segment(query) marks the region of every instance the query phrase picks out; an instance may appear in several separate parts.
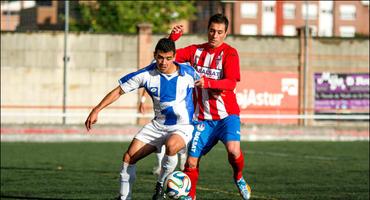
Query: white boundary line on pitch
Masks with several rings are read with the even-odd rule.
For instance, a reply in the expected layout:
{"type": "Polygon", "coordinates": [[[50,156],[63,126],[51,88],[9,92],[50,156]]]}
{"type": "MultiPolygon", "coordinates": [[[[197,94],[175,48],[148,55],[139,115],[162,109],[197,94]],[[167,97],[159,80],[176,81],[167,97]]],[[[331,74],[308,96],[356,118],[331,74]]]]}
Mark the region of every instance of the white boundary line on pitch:
{"type": "MultiPolygon", "coordinates": [[[[222,190],[216,189],[205,187],[196,186],[198,190],[214,192],[215,193],[222,193],[228,195],[232,195],[239,200],[240,196],[237,192],[230,192],[222,190]]],[[[271,198],[260,196],[254,195],[252,190],[252,196],[251,194],[252,199],[256,199],[269,200],[279,200],[275,198],[271,198]]],[[[146,179],[140,179],[144,182],[149,183],[153,183],[153,181],[146,179]]],[[[200,196],[199,199],[201,199],[200,196]]]]}
{"type": "MultiPolygon", "coordinates": [[[[257,151],[243,150],[243,153],[247,154],[264,155],[279,157],[297,157],[305,159],[317,160],[330,161],[335,161],[340,159],[338,157],[326,156],[322,156],[306,155],[298,156],[294,154],[280,153],[273,152],[257,151]]],[[[223,150],[226,151],[226,149],[224,148],[214,148],[219,151],[223,150]]]]}

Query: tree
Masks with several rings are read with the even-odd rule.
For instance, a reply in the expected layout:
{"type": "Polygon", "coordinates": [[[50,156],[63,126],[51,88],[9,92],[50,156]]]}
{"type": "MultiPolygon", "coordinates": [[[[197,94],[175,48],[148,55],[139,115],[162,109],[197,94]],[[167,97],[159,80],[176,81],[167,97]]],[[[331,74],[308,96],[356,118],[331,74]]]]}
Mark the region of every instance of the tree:
{"type": "Polygon", "coordinates": [[[136,33],[136,25],[139,23],[145,22],[153,24],[153,33],[166,33],[171,28],[170,23],[185,19],[193,19],[196,10],[192,1],[107,1],[104,0],[93,3],[85,3],[79,4],[77,11],[79,14],[79,19],[71,19],[70,26],[72,31],[85,31],[102,32],[125,33],[136,33]]]}

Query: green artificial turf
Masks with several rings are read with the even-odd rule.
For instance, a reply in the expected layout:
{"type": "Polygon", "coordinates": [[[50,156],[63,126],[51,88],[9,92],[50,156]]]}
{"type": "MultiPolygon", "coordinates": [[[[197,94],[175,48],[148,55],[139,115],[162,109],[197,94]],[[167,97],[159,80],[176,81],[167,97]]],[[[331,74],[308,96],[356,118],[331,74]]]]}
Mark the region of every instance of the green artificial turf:
{"type": "MultiPolygon", "coordinates": [[[[251,199],[360,199],[369,200],[369,142],[243,142],[242,147],[245,157],[245,164],[244,175],[253,190],[251,199]]],[[[118,179],[123,151],[127,149],[129,143],[111,143],[107,142],[97,143],[86,142],[82,143],[17,143],[1,142],[1,199],[114,199],[117,195],[119,187],[118,179]]],[[[200,169],[200,178],[198,183],[197,200],[240,199],[232,178],[232,171],[227,159],[227,155],[223,145],[219,143],[211,152],[202,158],[200,169]]],[[[151,173],[155,162],[155,156],[151,155],[137,163],[137,178],[133,191],[133,199],[151,199],[156,179],[151,173]]]]}

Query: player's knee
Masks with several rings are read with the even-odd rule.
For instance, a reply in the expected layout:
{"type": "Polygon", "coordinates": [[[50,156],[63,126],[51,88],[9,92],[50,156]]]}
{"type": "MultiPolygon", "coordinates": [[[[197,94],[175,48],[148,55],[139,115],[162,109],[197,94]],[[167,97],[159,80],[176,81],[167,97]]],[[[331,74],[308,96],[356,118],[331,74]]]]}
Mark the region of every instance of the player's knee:
{"type": "Polygon", "coordinates": [[[237,158],[239,157],[241,153],[240,148],[231,148],[233,149],[228,149],[228,157],[231,158],[237,158]]]}
{"type": "Polygon", "coordinates": [[[136,162],[134,158],[133,160],[133,158],[130,154],[126,152],[123,157],[123,162],[130,164],[135,164],[136,162]]]}
{"type": "Polygon", "coordinates": [[[185,143],[183,142],[182,138],[176,137],[171,137],[166,143],[166,154],[172,156],[178,153],[178,151],[185,147],[185,143]]]}
{"type": "Polygon", "coordinates": [[[178,150],[178,146],[177,148],[176,144],[167,144],[166,147],[166,155],[172,156],[177,154],[178,150]]]}

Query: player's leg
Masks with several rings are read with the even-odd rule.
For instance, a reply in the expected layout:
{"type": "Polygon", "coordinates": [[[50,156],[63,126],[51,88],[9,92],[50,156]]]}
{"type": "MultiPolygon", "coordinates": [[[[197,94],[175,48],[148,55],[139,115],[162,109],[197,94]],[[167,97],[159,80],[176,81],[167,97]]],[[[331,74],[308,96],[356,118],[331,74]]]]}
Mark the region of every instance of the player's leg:
{"type": "Polygon", "coordinates": [[[136,162],[145,157],[156,150],[156,147],[152,145],[148,144],[145,143],[137,139],[133,139],[128,149],[125,153],[123,157],[123,163],[120,174],[120,199],[122,199],[127,200],[132,199],[132,187],[136,178],[136,162]]]}
{"type": "Polygon", "coordinates": [[[187,157],[187,151],[183,151],[185,152],[180,152],[178,153],[179,161],[179,167],[182,172],[184,170],[187,157]]]}
{"type": "MultiPolygon", "coordinates": [[[[152,200],[162,200],[164,196],[163,191],[163,185],[165,177],[172,172],[175,168],[177,164],[177,156],[176,154],[178,150],[176,152],[174,148],[170,148],[170,150],[167,146],[167,141],[165,145],[165,154],[162,159],[161,162],[161,168],[155,188],[155,191],[152,197],[152,200]]],[[[181,141],[179,142],[183,142],[180,136],[176,136],[179,137],[181,141]]],[[[185,144],[182,145],[185,146],[185,144]]]]}
{"type": "Polygon", "coordinates": [[[193,129],[193,125],[176,125],[175,128],[168,128],[169,133],[167,136],[165,143],[165,154],[162,160],[162,166],[160,174],[158,177],[156,189],[155,193],[152,199],[161,199],[163,195],[162,193],[163,184],[165,179],[170,173],[174,171],[177,165],[178,157],[177,159],[177,154],[180,150],[185,151],[187,144],[191,139],[193,129]]]}
{"type": "Polygon", "coordinates": [[[177,158],[177,154],[180,150],[185,148],[186,147],[186,143],[185,142],[180,135],[176,134],[171,134],[173,135],[169,136],[165,144],[166,148],[165,154],[162,160],[162,167],[158,180],[162,185],[166,176],[169,174],[174,171],[177,165],[178,160],[177,158]]]}
{"type": "Polygon", "coordinates": [[[156,154],[157,162],[153,169],[153,173],[152,171],[153,174],[158,176],[160,172],[161,168],[161,164],[163,157],[165,153],[165,145],[163,145],[161,149],[161,152],[157,153],[156,154]]]}
{"type": "Polygon", "coordinates": [[[250,187],[245,180],[242,173],[244,166],[244,157],[243,153],[240,148],[240,142],[238,141],[230,141],[226,143],[226,147],[228,154],[228,158],[229,162],[233,169],[234,175],[234,181],[236,185],[238,188],[239,192],[243,198],[244,199],[249,199],[251,194],[251,190],[250,187]]]}
{"type": "Polygon", "coordinates": [[[206,154],[218,141],[212,136],[213,129],[216,123],[209,121],[200,121],[198,122],[194,122],[194,128],[193,137],[189,145],[188,152],[188,157],[186,161],[184,172],[189,176],[192,185],[190,190],[189,195],[193,200],[196,198],[196,190],[199,174],[199,164],[202,156],[206,154]]]}
{"type": "Polygon", "coordinates": [[[225,145],[227,150],[229,162],[233,169],[234,174],[233,175],[233,176],[235,180],[239,180],[242,176],[242,171],[244,167],[244,157],[242,152],[240,148],[240,142],[238,141],[227,141],[225,145]]]}
{"type": "Polygon", "coordinates": [[[182,171],[186,174],[187,174],[191,181],[191,187],[190,191],[188,195],[190,197],[194,200],[195,199],[196,191],[197,184],[199,175],[199,167],[200,157],[194,157],[190,155],[188,155],[185,165],[185,169],[182,171]]]}
{"type": "Polygon", "coordinates": [[[243,178],[244,158],[243,152],[241,151],[240,144],[240,118],[235,115],[231,115],[221,120],[217,128],[220,139],[225,145],[228,154],[228,158],[229,162],[233,169],[233,176],[234,180],[243,199],[249,199],[250,197],[251,191],[249,186],[243,178]]]}
{"type": "Polygon", "coordinates": [[[159,129],[153,121],[144,126],[136,135],[134,140],[133,140],[123,158],[124,163],[121,175],[121,193],[123,197],[122,199],[131,199],[131,191],[134,179],[135,169],[135,163],[139,160],[156,151],[160,149],[165,139],[165,135],[163,131],[159,130],[159,129]]]}

